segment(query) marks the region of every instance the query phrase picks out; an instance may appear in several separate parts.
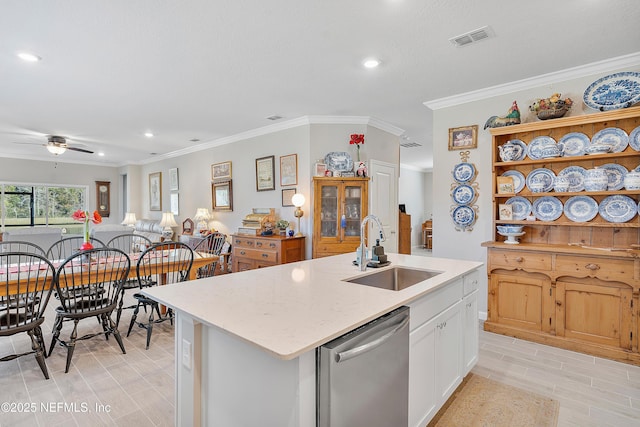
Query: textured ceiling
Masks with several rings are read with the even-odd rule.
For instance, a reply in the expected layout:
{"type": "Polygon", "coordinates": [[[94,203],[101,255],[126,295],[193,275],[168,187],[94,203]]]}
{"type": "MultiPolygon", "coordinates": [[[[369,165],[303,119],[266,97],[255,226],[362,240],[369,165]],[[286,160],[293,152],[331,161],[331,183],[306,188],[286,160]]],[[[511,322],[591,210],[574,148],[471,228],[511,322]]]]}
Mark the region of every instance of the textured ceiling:
{"type": "Polygon", "coordinates": [[[63,153],[67,161],[119,164],[143,162],[160,155],[192,147],[194,137],[206,143],[272,124],[266,117],[277,114],[287,120],[305,116],[370,116],[405,130],[405,137],[423,147],[402,150],[402,163],[422,168],[432,167],[430,113],[424,102],[562,70],[640,51],[640,7],[637,0],[540,0],[536,1],[406,0],[239,0],[233,1],[193,0],[187,1],[135,0],[2,0],[0,7],[0,139],[1,155],[14,157],[53,158],[42,146],[46,134],[62,134],[92,150],[105,152],[105,157],[74,152],[63,153]],[[455,48],[447,39],[489,24],[496,37],[464,48],[455,48]],[[15,52],[29,50],[44,58],[39,63],[26,63],[16,58],[15,52]],[[373,55],[384,61],[378,69],[368,70],[361,66],[362,59],[373,55]],[[147,129],[157,134],[152,140],[142,136],[147,129]]]}

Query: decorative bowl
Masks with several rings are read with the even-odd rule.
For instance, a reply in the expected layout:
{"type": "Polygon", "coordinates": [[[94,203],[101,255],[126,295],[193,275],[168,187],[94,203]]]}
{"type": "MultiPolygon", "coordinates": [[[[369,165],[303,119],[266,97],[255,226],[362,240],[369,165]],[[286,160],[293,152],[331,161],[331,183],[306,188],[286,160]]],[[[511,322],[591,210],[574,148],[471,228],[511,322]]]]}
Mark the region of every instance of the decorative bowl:
{"type": "Polygon", "coordinates": [[[523,225],[499,225],[498,224],[497,229],[500,233],[519,233],[523,231],[523,225]]]}
{"type": "Polygon", "coordinates": [[[557,109],[554,109],[540,110],[536,113],[537,117],[541,120],[545,120],[550,119],[563,117],[569,110],[570,107],[565,106],[565,107],[557,109]]]}

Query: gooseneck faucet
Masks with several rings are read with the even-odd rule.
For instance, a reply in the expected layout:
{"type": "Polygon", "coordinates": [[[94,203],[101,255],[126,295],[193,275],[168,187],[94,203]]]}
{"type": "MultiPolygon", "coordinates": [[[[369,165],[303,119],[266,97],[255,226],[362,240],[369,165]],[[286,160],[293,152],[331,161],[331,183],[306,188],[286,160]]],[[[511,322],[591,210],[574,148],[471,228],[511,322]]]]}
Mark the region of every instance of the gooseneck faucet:
{"type": "Polygon", "coordinates": [[[385,238],[382,225],[380,221],[376,216],[372,215],[368,215],[364,217],[361,223],[361,228],[360,233],[361,241],[359,249],[360,253],[360,262],[359,266],[361,271],[365,271],[368,262],[367,255],[367,246],[365,243],[365,228],[368,221],[372,221],[377,224],[381,242],[382,241],[385,241],[385,238]]]}

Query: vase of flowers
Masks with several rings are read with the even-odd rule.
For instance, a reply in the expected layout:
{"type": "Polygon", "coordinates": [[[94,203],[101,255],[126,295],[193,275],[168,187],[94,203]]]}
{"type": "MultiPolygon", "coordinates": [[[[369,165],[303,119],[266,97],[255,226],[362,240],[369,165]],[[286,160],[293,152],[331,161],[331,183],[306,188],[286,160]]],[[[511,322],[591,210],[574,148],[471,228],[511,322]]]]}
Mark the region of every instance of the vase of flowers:
{"type": "Polygon", "coordinates": [[[286,236],[286,230],[289,225],[289,223],[287,220],[281,219],[276,222],[276,226],[279,230],[280,235],[286,236]]]}
{"type": "Polygon", "coordinates": [[[79,249],[83,251],[93,249],[93,246],[90,241],[89,228],[89,223],[91,222],[95,224],[98,224],[102,222],[102,218],[96,209],[91,215],[89,211],[85,211],[80,209],[73,213],[72,217],[75,221],[84,222],[83,237],[83,243],[79,249]]]}
{"type": "Polygon", "coordinates": [[[357,151],[357,160],[359,163],[360,159],[360,155],[359,153],[361,144],[364,144],[364,134],[351,134],[350,136],[350,140],[349,144],[352,145],[356,145],[357,151]]]}

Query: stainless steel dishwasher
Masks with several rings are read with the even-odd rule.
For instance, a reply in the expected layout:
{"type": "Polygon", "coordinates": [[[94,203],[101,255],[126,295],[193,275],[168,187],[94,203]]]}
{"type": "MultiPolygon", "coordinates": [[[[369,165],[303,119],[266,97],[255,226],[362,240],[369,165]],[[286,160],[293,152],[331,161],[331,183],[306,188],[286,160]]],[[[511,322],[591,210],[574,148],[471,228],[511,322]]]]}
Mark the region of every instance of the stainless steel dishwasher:
{"type": "Polygon", "coordinates": [[[320,347],[316,353],[317,373],[317,427],[391,427],[407,426],[408,422],[409,322],[409,307],[401,307],[342,336],[320,347]]]}

